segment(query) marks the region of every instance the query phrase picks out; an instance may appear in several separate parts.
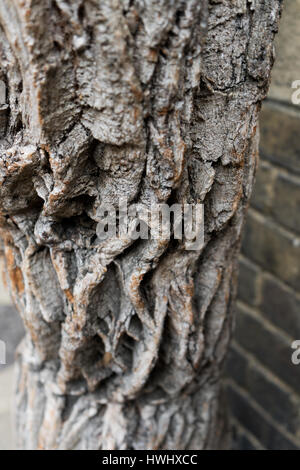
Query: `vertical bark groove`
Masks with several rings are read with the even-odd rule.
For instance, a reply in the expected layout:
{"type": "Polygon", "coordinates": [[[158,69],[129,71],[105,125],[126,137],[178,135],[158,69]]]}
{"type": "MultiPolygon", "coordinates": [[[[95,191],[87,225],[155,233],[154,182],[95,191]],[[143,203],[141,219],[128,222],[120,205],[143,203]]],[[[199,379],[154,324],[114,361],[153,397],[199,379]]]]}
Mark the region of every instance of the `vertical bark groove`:
{"type": "Polygon", "coordinates": [[[18,352],[17,414],[18,444],[20,448],[65,449],[206,449],[220,446],[218,398],[220,373],[232,326],[231,308],[235,293],[236,263],[243,220],[253,182],[257,156],[259,106],[267,91],[273,59],[273,39],[280,14],[281,0],[260,1],[248,0],[85,0],[2,0],[0,4],[0,78],[6,87],[6,105],[1,107],[0,172],[0,222],[8,285],[26,327],[26,337],[18,352]],[[108,203],[116,206],[124,195],[131,206],[149,208],[152,202],[205,203],[205,247],[200,251],[187,251],[184,242],[160,240],[135,240],[130,232],[127,238],[99,241],[96,232],[99,204],[108,203]]]}

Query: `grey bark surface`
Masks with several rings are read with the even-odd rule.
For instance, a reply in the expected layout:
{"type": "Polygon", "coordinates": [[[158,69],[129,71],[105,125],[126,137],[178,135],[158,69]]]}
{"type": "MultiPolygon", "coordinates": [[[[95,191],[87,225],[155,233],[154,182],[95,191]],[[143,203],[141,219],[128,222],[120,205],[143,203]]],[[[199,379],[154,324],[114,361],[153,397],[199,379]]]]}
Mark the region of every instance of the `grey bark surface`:
{"type": "Polygon", "coordinates": [[[0,0],[0,77],[6,88],[6,100],[0,107],[0,217],[7,281],[26,328],[26,336],[18,351],[17,404],[18,448],[26,449],[219,449],[221,433],[219,401],[220,376],[232,329],[232,306],[235,294],[237,257],[244,216],[253,183],[257,158],[258,118],[261,101],[266,96],[273,59],[273,39],[278,27],[281,0],[0,0]],[[151,202],[205,203],[205,247],[200,251],[186,251],[184,241],[113,239],[100,242],[96,235],[97,209],[103,202],[115,205],[125,194],[131,206],[150,208],[151,202]]]}

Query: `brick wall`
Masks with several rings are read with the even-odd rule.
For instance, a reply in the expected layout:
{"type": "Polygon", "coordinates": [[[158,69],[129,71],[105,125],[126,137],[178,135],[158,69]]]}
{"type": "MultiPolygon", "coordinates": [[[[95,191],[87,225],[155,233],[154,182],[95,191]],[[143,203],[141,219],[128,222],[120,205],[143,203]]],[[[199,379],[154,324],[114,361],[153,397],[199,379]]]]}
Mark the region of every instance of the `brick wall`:
{"type": "Polygon", "coordinates": [[[234,432],[234,446],[239,449],[273,449],[277,450],[300,449],[300,366],[293,365],[291,361],[292,350],[291,345],[294,340],[300,340],[300,107],[291,104],[292,82],[300,79],[300,0],[286,0],[280,34],[277,41],[277,62],[274,70],[271,90],[261,116],[261,157],[256,184],[246,224],[240,260],[240,274],[235,333],[227,364],[227,394],[234,432]]]}

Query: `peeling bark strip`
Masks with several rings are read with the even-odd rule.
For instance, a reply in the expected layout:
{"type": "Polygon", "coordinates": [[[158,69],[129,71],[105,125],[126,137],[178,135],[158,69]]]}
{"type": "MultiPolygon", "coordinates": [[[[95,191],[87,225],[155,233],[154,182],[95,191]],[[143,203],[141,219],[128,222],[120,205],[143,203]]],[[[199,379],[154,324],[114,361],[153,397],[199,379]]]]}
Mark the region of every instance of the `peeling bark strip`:
{"type": "Polygon", "coordinates": [[[18,444],[20,448],[65,449],[205,449],[219,447],[220,431],[218,401],[220,370],[227,349],[232,323],[231,306],[234,298],[236,262],[243,219],[253,182],[257,153],[257,125],[260,102],[266,96],[273,59],[272,44],[280,12],[281,0],[0,0],[0,79],[6,86],[6,103],[0,103],[1,234],[6,262],[6,277],[14,299],[28,332],[18,354],[17,413],[18,444]],[[130,204],[149,208],[152,203],[205,203],[205,246],[202,251],[186,251],[181,241],[116,239],[97,241],[97,209],[101,203],[116,205],[125,194],[130,204]]]}

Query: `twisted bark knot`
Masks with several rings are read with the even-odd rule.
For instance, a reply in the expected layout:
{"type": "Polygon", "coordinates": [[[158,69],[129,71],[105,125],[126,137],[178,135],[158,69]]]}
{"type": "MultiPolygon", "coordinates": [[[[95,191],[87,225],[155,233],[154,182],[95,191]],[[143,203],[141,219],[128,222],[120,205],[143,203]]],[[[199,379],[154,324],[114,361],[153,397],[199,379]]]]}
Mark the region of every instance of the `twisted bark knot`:
{"type": "Polygon", "coordinates": [[[219,370],[225,354],[231,328],[230,306],[234,297],[235,268],[243,217],[252,186],[257,154],[256,129],[260,102],[266,94],[272,62],[272,43],[280,11],[280,1],[260,2],[247,1],[169,0],[104,0],[2,1],[0,7],[1,64],[0,79],[7,87],[5,102],[0,105],[0,191],[1,233],[7,266],[7,280],[26,327],[27,335],[19,353],[20,368],[18,384],[18,429],[21,447],[64,448],[206,448],[215,445],[219,370]],[[103,202],[116,206],[123,195],[132,204],[201,202],[205,203],[205,245],[202,251],[187,252],[182,243],[174,240],[139,240],[114,238],[101,243],[97,238],[98,208],[103,202]]]}

